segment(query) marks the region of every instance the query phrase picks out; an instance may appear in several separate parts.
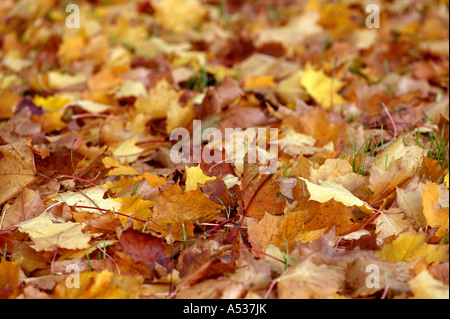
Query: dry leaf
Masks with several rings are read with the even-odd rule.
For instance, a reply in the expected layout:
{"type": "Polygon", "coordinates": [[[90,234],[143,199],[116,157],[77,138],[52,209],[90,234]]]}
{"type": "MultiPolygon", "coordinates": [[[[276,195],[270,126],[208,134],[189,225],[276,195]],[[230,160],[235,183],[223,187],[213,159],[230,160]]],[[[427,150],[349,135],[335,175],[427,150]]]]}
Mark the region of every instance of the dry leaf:
{"type": "Polygon", "coordinates": [[[2,182],[0,185],[0,205],[3,205],[4,203],[18,194],[24,189],[34,184],[37,180],[35,172],[36,172],[33,153],[25,140],[23,140],[12,144],[0,146],[0,152],[2,156],[0,159],[0,176],[2,176],[2,182]]]}

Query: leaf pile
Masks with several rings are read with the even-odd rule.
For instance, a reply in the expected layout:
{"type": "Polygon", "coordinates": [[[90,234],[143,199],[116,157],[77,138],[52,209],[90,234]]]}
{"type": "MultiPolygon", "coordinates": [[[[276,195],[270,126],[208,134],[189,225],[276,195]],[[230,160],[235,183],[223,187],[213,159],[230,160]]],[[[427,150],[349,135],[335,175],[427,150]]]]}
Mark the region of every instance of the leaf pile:
{"type": "Polygon", "coordinates": [[[380,1],[380,28],[366,28],[366,7],[359,1],[243,1],[193,0],[77,1],[80,11],[80,28],[66,28],[65,2],[53,0],[5,0],[0,5],[0,298],[395,298],[448,298],[449,236],[448,1],[380,1]],[[275,174],[263,174],[264,159],[271,159],[266,146],[275,144],[279,149],[275,174]],[[195,134],[217,127],[224,141],[206,138],[200,146],[191,144],[195,134]],[[174,163],[170,154],[175,143],[190,150],[189,163],[174,163]],[[169,139],[173,129],[186,128],[191,136],[177,141],[169,139]],[[74,269],[79,270],[78,287],[73,287],[74,269]],[[249,160],[252,151],[259,153],[256,163],[249,160]],[[205,161],[205,154],[214,155],[215,162],[205,161]],[[279,137],[264,134],[275,128],[279,137]],[[227,136],[227,129],[243,129],[227,136]],[[237,140],[245,141],[242,148],[234,145],[237,140]]]}

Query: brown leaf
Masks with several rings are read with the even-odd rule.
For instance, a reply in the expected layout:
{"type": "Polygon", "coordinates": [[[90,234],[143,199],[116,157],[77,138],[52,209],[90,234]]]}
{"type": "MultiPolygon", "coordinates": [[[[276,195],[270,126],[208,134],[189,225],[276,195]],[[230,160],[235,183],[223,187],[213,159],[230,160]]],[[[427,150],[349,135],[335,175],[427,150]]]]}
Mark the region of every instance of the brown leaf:
{"type": "Polygon", "coordinates": [[[107,211],[103,213],[79,212],[75,211],[71,212],[74,218],[75,222],[80,223],[84,223],[87,225],[84,230],[85,232],[90,233],[100,233],[107,234],[116,232],[117,228],[122,226],[120,221],[116,214],[110,211],[107,211]]]}
{"type": "Polygon", "coordinates": [[[161,195],[155,205],[152,220],[156,222],[163,221],[166,223],[180,224],[187,221],[196,221],[205,222],[214,218],[220,211],[223,207],[214,203],[205,195],[199,190],[187,192],[183,192],[179,186],[175,185],[161,195]]]}
{"type": "Polygon", "coordinates": [[[203,101],[202,104],[201,118],[204,118],[210,115],[219,114],[222,110],[224,108],[239,98],[244,93],[240,87],[238,82],[231,78],[227,78],[217,86],[213,88],[209,88],[203,101]]]}
{"type": "Polygon", "coordinates": [[[125,254],[126,253],[136,263],[142,262],[148,265],[154,271],[156,262],[163,266],[168,266],[168,258],[166,254],[165,247],[162,239],[156,238],[133,229],[130,229],[122,233],[119,240],[119,244],[125,254]]]}
{"type": "Polygon", "coordinates": [[[39,195],[39,193],[27,188],[22,191],[13,204],[7,210],[4,214],[3,219],[2,228],[6,228],[17,225],[21,222],[38,216],[43,213],[46,208],[39,195]]]}
{"type": "Polygon", "coordinates": [[[286,198],[281,194],[280,187],[280,182],[277,178],[277,174],[268,177],[264,175],[255,178],[255,183],[251,182],[251,187],[249,188],[243,187],[244,204],[244,208],[246,211],[246,216],[261,219],[266,211],[271,214],[279,215],[282,214],[286,205],[286,198]],[[263,183],[259,187],[261,180],[263,183]]]}
{"type": "Polygon", "coordinates": [[[0,158],[0,175],[2,178],[2,182],[0,185],[0,205],[4,204],[8,200],[19,194],[21,190],[34,184],[37,180],[33,154],[30,147],[28,145],[26,139],[18,142],[0,147],[0,153],[3,155],[0,158]]]}
{"type": "Polygon", "coordinates": [[[277,290],[279,299],[323,299],[332,297],[343,288],[345,280],[345,272],[343,268],[337,266],[324,264],[316,265],[310,256],[299,262],[287,271],[278,279],[277,290]]]}
{"type": "Polygon", "coordinates": [[[240,283],[231,280],[221,279],[208,279],[193,286],[185,288],[177,293],[176,298],[179,299],[238,299],[242,297],[245,292],[244,285],[240,283]]]}

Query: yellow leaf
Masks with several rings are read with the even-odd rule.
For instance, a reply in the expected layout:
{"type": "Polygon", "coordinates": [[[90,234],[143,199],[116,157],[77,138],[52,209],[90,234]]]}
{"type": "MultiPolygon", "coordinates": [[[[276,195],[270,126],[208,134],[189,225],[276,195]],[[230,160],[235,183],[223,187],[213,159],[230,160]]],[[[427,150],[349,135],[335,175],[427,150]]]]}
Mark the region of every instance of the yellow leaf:
{"type": "Polygon", "coordinates": [[[125,80],[117,90],[115,93],[115,98],[118,99],[126,97],[137,97],[141,96],[145,98],[147,97],[147,90],[145,86],[142,82],[129,80],[125,80]]]}
{"type": "Polygon", "coordinates": [[[314,99],[317,103],[321,105],[323,109],[327,110],[331,108],[332,104],[341,104],[346,101],[337,93],[342,87],[343,83],[337,79],[333,79],[329,77],[322,71],[315,71],[312,66],[308,64],[302,75],[301,80],[302,85],[314,99]]]}
{"type": "Polygon", "coordinates": [[[50,132],[57,131],[61,130],[67,126],[67,122],[66,124],[62,119],[63,114],[64,116],[64,112],[59,111],[55,111],[57,112],[46,113],[38,117],[37,120],[42,126],[42,130],[45,131],[50,132]]]}
{"type": "Polygon", "coordinates": [[[187,192],[189,191],[196,190],[198,186],[198,184],[204,184],[208,181],[217,179],[216,178],[215,176],[211,177],[205,175],[200,167],[200,165],[196,166],[198,167],[186,167],[185,172],[186,170],[186,187],[185,191],[187,192]]]}
{"type": "Polygon", "coordinates": [[[131,138],[127,140],[120,145],[114,150],[113,154],[118,160],[120,164],[123,164],[127,162],[130,163],[136,161],[139,157],[143,151],[143,149],[135,145],[138,139],[138,135],[137,137],[136,135],[131,138]]]}
{"type": "Polygon", "coordinates": [[[70,100],[63,98],[55,96],[50,96],[46,98],[39,96],[35,96],[33,100],[33,103],[48,111],[53,112],[58,111],[67,104],[71,102],[70,100]]]}
{"type": "Polygon", "coordinates": [[[7,119],[13,116],[14,114],[15,109],[21,98],[19,94],[15,92],[11,91],[7,89],[3,91],[0,87],[0,119],[7,119]]]}
{"type": "Polygon", "coordinates": [[[54,298],[59,299],[136,299],[140,297],[141,285],[144,279],[140,276],[123,276],[114,274],[106,269],[99,273],[95,272],[84,272],[79,274],[79,286],[70,287],[67,283],[68,278],[59,282],[54,289],[54,298]]]}
{"type": "Polygon", "coordinates": [[[169,135],[175,129],[179,127],[186,127],[195,117],[195,111],[193,105],[189,102],[187,106],[182,106],[177,102],[175,103],[169,103],[167,111],[167,118],[166,131],[169,135]]]}
{"type": "Polygon", "coordinates": [[[86,44],[83,36],[79,35],[80,36],[69,37],[65,39],[63,43],[59,46],[58,55],[62,60],[64,64],[68,65],[82,57],[82,51],[86,44]]]}
{"type": "Polygon", "coordinates": [[[85,234],[81,231],[86,225],[83,223],[79,223],[67,222],[63,219],[49,214],[43,214],[35,218],[27,220],[19,224],[18,227],[19,231],[27,233],[33,241],[33,248],[37,251],[52,251],[58,248],[71,249],[86,249],[91,246],[89,243],[92,238],[97,236],[94,234],[85,234]]]}
{"type": "Polygon", "coordinates": [[[62,201],[71,206],[75,205],[93,207],[91,208],[83,208],[82,211],[89,211],[95,213],[99,213],[99,209],[96,209],[95,204],[96,204],[102,209],[114,211],[119,211],[121,204],[113,199],[109,198],[103,199],[106,191],[102,186],[95,186],[97,187],[92,187],[79,192],[67,192],[61,193],[53,197],[52,199],[60,202],[62,201]]]}
{"type": "Polygon", "coordinates": [[[425,269],[420,273],[416,277],[409,281],[409,285],[414,295],[414,299],[449,299],[449,286],[436,279],[431,275],[427,269],[425,269]]]}
{"type": "Polygon", "coordinates": [[[104,188],[110,189],[116,193],[121,192],[131,187],[136,183],[145,178],[148,184],[153,187],[161,186],[165,184],[165,179],[151,174],[147,172],[139,176],[132,178],[123,177],[119,180],[113,183],[107,182],[103,185],[103,189],[104,188]]]}
{"type": "Polygon", "coordinates": [[[298,177],[306,183],[309,192],[311,196],[309,200],[314,200],[319,202],[324,203],[332,199],[343,204],[348,207],[355,206],[359,207],[363,211],[368,213],[372,213],[373,209],[366,203],[355,196],[349,191],[340,184],[334,182],[328,181],[319,181],[319,185],[310,182],[306,179],[298,177]]]}
{"type": "MultiPolygon", "coordinates": [[[[146,220],[152,216],[152,211],[150,208],[154,206],[155,203],[153,201],[143,200],[140,194],[133,196],[127,196],[120,198],[116,198],[115,200],[123,204],[118,212],[125,215],[125,216],[119,214],[118,217],[124,226],[130,217],[126,216],[131,216],[138,218],[142,220],[146,220]]],[[[133,220],[134,228],[140,230],[144,227],[145,223],[137,220],[133,220]]]]}
{"type": "Polygon", "coordinates": [[[207,13],[201,2],[197,0],[158,0],[151,3],[155,10],[155,20],[164,28],[176,32],[180,32],[188,28],[200,23],[203,17],[207,13]]]}
{"type": "Polygon", "coordinates": [[[51,71],[47,73],[48,81],[48,86],[53,89],[57,89],[86,82],[86,77],[84,74],[80,73],[73,75],[60,73],[55,71],[51,71]]]}
{"type": "Polygon", "coordinates": [[[278,83],[277,92],[283,102],[294,108],[296,100],[297,99],[301,100],[307,97],[307,93],[305,91],[301,86],[301,79],[303,74],[303,70],[299,70],[287,78],[278,83]]]}
{"type": "Polygon", "coordinates": [[[449,178],[450,180],[449,176],[449,172],[446,173],[448,174],[446,174],[444,179],[445,183],[445,185],[448,189],[450,184],[449,178]]]}
{"type": "Polygon", "coordinates": [[[140,172],[129,166],[123,165],[122,165],[115,159],[111,157],[104,157],[102,161],[106,168],[110,168],[110,169],[107,175],[110,176],[131,175],[140,175],[140,172]]]}
{"type": "Polygon", "coordinates": [[[439,262],[448,260],[448,245],[428,245],[425,241],[426,234],[415,234],[411,232],[401,234],[401,235],[390,244],[385,244],[382,249],[378,254],[380,258],[396,263],[402,261],[409,261],[420,258],[426,257],[427,264],[437,261],[439,262]]]}

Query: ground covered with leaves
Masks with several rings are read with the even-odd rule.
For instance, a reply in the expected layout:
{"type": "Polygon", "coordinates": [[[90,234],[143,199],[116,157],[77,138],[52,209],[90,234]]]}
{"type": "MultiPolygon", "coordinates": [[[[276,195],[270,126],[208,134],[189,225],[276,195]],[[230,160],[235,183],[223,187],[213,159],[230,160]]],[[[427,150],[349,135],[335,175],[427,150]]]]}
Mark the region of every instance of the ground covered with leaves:
{"type": "Polygon", "coordinates": [[[71,1],[41,0],[1,0],[0,11],[0,298],[243,298],[256,299],[315,298],[449,298],[449,200],[448,121],[449,20],[448,1],[396,0],[389,1],[191,0],[74,0],[79,10],[65,12],[71,1]],[[249,129],[234,135],[244,143],[240,147],[207,138],[199,146],[191,142],[196,133],[215,127],[226,141],[227,128],[249,129]],[[275,171],[265,175],[261,169],[270,157],[268,146],[276,145],[275,171]],[[170,154],[176,145],[188,150],[189,163],[176,163],[170,154]],[[191,134],[184,139],[170,140],[172,131],[185,127],[191,134]],[[200,148],[217,157],[213,162],[195,156],[200,148]],[[368,4],[378,4],[379,18],[365,11],[368,4]],[[256,162],[249,161],[250,149],[261,154],[256,162]],[[367,27],[378,22],[379,29],[367,27]],[[271,127],[278,135],[268,134],[271,127]]]}

